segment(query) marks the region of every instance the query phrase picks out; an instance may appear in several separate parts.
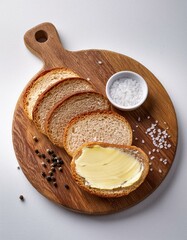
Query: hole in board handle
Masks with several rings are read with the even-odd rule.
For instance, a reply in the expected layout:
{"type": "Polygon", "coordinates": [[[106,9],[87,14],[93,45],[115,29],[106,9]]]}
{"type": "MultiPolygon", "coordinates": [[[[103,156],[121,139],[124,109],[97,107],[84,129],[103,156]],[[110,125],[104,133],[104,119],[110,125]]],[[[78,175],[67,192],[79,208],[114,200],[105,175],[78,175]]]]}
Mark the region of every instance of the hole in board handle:
{"type": "Polygon", "coordinates": [[[44,30],[40,30],[35,33],[35,37],[36,41],[42,43],[47,41],[48,39],[48,35],[47,34],[44,30]]]}

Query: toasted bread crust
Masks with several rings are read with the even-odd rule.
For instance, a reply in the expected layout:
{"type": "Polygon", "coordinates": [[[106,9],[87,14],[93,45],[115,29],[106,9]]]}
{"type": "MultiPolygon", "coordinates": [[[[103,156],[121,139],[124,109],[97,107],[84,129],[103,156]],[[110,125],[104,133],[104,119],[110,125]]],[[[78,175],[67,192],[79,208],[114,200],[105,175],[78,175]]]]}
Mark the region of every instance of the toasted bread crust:
{"type": "MultiPolygon", "coordinates": [[[[46,118],[45,125],[45,132],[48,137],[51,141],[52,143],[60,147],[64,147],[63,143],[61,142],[55,141],[53,134],[50,133],[50,124],[55,115],[58,114],[59,108],[60,108],[70,100],[74,98],[76,98],[76,96],[79,96],[91,93],[96,95],[99,96],[105,100],[105,104],[107,105],[107,109],[105,110],[109,110],[111,106],[108,100],[103,95],[99,93],[94,91],[95,90],[90,91],[84,90],[70,95],[64,98],[60,101],[51,109],[46,118]]],[[[88,111],[84,112],[85,113],[78,114],[77,117],[80,115],[88,113],[88,111]]],[[[63,136],[62,137],[63,139],[63,136]]]]}
{"type": "Polygon", "coordinates": [[[127,145],[132,145],[132,136],[133,136],[131,127],[128,121],[123,117],[115,112],[111,111],[102,111],[96,110],[98,111],[93,111],[88,113],[82,114],[74,118],[69,122],[65,128],[63,138],[63,145],[67,153],[71,156],[75,155],[74,154],[74,152],[70,151],[69,147],[68,146],[68,131],[71,127],[71,126],[77,122],[81,119],[83,119],[89,116],[95,115],[98,114],[98,115],[102,114],[106,114],[108,116],[112,115],[113,116],[114,116],[124,123],[127,127],[130,133],[129,139],[130,137],[129,144],[127,145]]]}
{"type": "MultiPolygon", "coordinates": [[[[38,98],[35,104],[32,112],[33,120],[34,123],[38,130],[44,134],[46,134],[45,129],[44,132],[38,119],[38,118],[40,107],[45,100],[48,96],[49,95],[50,95],[53,90],[54,89],[59,87],[59,85],[68,83],[70,81],[77,80],[83,82],[81,83],[86,83],[89,87],[90,85],[90,89],[93,89],[94,92],[94,86],[89,82],[85,79],[77,77],[73,77],[69,78],[63,79],[58,82],[55,83],[46,89],[38,98]]],[[[75,91],[74,93],[70,93],[70,94],[63,97],[62,99],[55,103],[55,104],[51,109],[59,102],[59,104],[62,100],[66,100],[65,99],[73,94],[77,93],[75,91]]],[[[86,91],[87,90],[83,90],[81,91],[86,91]]],[[[80,93],[81,90],[79,90],[80,93]]]]}
{"type": "Polygon", "coordinates": [[[38,84],[40,80],[42,80],[45,75],[50,74],[54,74],[56,72],[61,71],[72,73],[74,74],[74,77],[80,77],[77,74],[70,69],[66,68],[52,68],[52,69],[44,71],[43,71],[38,75],[32,79],[30,80],[25,89],[23,95],[23,108],[25,112],[28,117],[28,118],[32,120],[32,117],[30,112],[29,114],[28,105],[29,100],[30,102],[29,98],[29,95],[33,87],[38,84]]]}
{"type": "Polygon", "coordinates": [[[72,160],[71,165],[71,172],[73,177],[78,185],[83,189],[91,194],[96,195],[100,197],[111,198],[115,198],[125,196],[127,195],[139,187],[144,181],[149,171],[149,159],[148,157],[143,150],[135,146],[128,146],[112,144],[97,142],[93,142],[91,143],[87,143],[81,146],[75,153],[72,160]],[[90,186],[85,184],[85,179],[79,175],[76,171],[76,165],[75,163],[76,159],[81,155],[83,147],[93,147],[94,145],[98,145],[104,147],[111,147],[120,149],[120,150],[129,152],[130,151],[134,151],[136,155],[136,159],[138,159],[143,164],[144,168],[141,176],[135,183],[130,186],[117,188],[110,190],[103,189],[93,188],[90,186]]]}

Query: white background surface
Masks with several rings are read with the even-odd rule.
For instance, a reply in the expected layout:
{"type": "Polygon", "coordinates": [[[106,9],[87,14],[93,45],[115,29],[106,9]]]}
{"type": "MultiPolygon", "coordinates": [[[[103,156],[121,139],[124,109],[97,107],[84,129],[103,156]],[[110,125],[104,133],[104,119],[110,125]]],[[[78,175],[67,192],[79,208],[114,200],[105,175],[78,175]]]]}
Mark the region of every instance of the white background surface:
{"type": "Polygon", "coordinates": [[[178,239],[183,240],[187,239],[187,189],[186,185],[187,173],[187,114],[186,108],[187,74],[187,1],[183,0],[88,0],[34,0],[30,1],[20,0],[0,0],[0,7],[0,84],[0,132],[1,136],[0,169],[0,239],[5,240],[20,239],[18,240],[49,239],[90,239],[116,239],[143,240],[150,239],[154,240],[163,239],[178,239]],[[155,74],[167,90],[174,104],[178,118],[179,130],[179,141],[175,161],[169,174],[159,188],[149,197],[139,204],[132,208],[113,215],[96,217],[77,214],[64,209],[54,204],[39,194],[26,179],[21,170],[17,170],[18,164],[13,149],[11,135],[11,127],[14,108],[21,91],[34,74],[40,70],[42,63],[25,48],[23,41],[23,36],[26,31],[36,25],[46,21],[51,22],[56,26],[64,46],[69,50],[78,50],[95,48],[106,49],[125,54],[139,61],[155,74]],[[24,195],[26,199],[24,203],[19,200],[20,193],[24,195]]]}

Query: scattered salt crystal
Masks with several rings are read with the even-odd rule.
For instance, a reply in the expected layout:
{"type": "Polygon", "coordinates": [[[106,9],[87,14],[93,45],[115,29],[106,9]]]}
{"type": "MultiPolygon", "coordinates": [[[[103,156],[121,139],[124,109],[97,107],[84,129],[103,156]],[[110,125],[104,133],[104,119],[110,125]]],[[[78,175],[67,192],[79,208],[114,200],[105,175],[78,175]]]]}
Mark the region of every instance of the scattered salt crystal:
{"type": "MultiPolygon", "coordinates": [[[[151,137],[152,142],[154,146],[160,149],[164,149],[163,148],[167,149],[171,147],[171,145],[172,144],[168,143],[168,138],[170,138],[170,136],[167,131],[167,129],[162,130],[159,128],[158,128],[157,124],[158,120],[157,119],[153,125],[153,122],[149,128],[146,128],[148,129],[144,132],[147,134],[151,137]]],[[[158,152],[159,152],[159,150],[155,150],[158,152]]]]}
{"type": "Polygon", "coordinates": [[[155,149],[153,149],[152,152],[155,152],[155,149]]]}
{"type": "Polygon", "coordinates": [[[163,161],[163,165],[164,163],[166,165],[168,162],[167,158],[166,160],[165,158],[163,161]]]}
{"type": "Polygon", "coordinates": [[[101,66],[102,62],[103,61],[98,61],[98,65],[99,63],[101,66]]]}
{"type": "Polygon", "coordinates": [[[137,141],[138,139],[136,136],[135,140],[137,141]]]}
{"type": "Polygon", "coordinates": [[[149,159],[151,160],[155,159],[155,156],[153,156],[149,159]]]}
{"type": "Polygon", "coordinates": [[[140,125],[136,125],[136,128],[140,127],[138,126],[140,125]]]}
{"type": "Polygon", "coordinates": [[[152,165],[152,162],[149,162],[149,165],[152,165]]]}
{"type": "Polygon", "coordinates": [[[158,149],[155,151],[160,152],[160,150],[158,149]]]}
{"type": "Polygon", "coordinates": [[[163,160],[163,158],[160,158],[161,163],[163,160]]]}
{"type": "Polygon", "coordinates": [[[111,96],[115,103],[126,107],[131,106],[133,106],[140,102],[143,96],[143,89],[141,85],[140,81],[136,80],[137,79],[125,78],[120,78],[115,81],[112,84],[110,88],[110,92],[111,96]]]}
{"type": "Polygon", "coordinates": [[[90,78],[88,76],[87,80],[90,81],[90,78]]]}
{"type": "Polygon", "coordinates": [[[150,116],[147,116],[147,119],[150,119],[150,116]]]}
{"type": "Polygon", "coordinates": [[[158,173],[162,173],[162,170],[161,169],[157,170],[160,172],[158,173]]]}
{"type": "Polygon", "coordinates": [[[138,119],[139,123],[141,120],[141,118],[139,116],[138,119]]]}
{"type": "Polygon", "coordinates": [[[151,155],[151,151],[149,151],[148,154],[151,155]]]}
{"type": "Polygon", "coordinates": [[[150,168],[150,171],[153,171],[153,168],[150,168]]]}
{"type": "Polygon", "coordinates": [[[142,143],[145,143],[144,139],[143,141],[142,139],[142,143]]]}

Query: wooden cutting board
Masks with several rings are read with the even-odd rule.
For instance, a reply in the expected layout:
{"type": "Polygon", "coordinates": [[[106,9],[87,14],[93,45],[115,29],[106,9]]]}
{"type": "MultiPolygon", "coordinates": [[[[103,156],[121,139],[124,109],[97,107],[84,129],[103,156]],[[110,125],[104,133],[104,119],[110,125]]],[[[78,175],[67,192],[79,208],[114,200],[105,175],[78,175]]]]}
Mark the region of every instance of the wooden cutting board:
{"type": "Polygon", "coordinates": [[[135,60],[127,56],[117,53],[105,50],[98,50],[68,51],[63,48],[56,30],[54,26],[50,23],[43,23],[26,32],[24,38],[26,46],[33,53],[43,60],[44,64],[42,69],[31,81],[43,71],[57,67],[67,67],[73,70],[82,77],[91,81],[98,91],[105,94],[105,86],[108,78],[117,71],[128,70],[133,71],[139,74],[146,80],[149,90],[149,94],[147,100],[141,107],[134,111],[128,112],[124,112],[114,109],[112,109],[125,117],[131,124],[133,131],[133,145],[140,147],[149,155],[150,161],[150,171],[144,183],[136,190],[125,197],[108,199],[96,197],[85,192],[79,188],[71,177],[70,168],[70,163],[71,159],[64,150],[53,145],[46,136],[38,132],[34,125],[26,116],[23,110],[22,101],[22,93],[17,103],[13,120],[13,126],[12,130],[15,153],[19,163],[25,175],[31,184],[43,195],[54,202],[74,211],[89,214],[106,214],[126,209],[140,202],[152,193],[162,182],[168,173],[174,160],[177,144],[177,137],[178,133],[176,116],[174,108],[170,98],[163,86],[155,76],[145,67],[135,60]],[[50,170],[50,164],[46,162],[46,168],[41,164],[47,160],[39,157],[34,151],[37,150],[49,157],[45,149],[53,149],[55,153],[63,159],[64,163],[62,173],[56,169],[55,176],[58,186],[56,187],[42,176],[41,173],[50,170]],[[153,138],[158,136],[165,136],[163,148],[155,147],[153,138]],[[38,142],[33,141],[33,136],[38,137],[38,142]],[[154,130],[149,128],[155,123],[154,130]],[[152,137],[148,134],[152,131],[152,137]],[[162,133],[165,129],[166,134],[162,133]]]}

